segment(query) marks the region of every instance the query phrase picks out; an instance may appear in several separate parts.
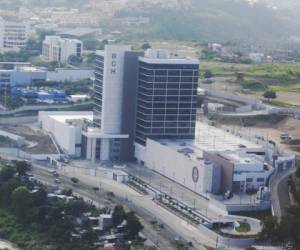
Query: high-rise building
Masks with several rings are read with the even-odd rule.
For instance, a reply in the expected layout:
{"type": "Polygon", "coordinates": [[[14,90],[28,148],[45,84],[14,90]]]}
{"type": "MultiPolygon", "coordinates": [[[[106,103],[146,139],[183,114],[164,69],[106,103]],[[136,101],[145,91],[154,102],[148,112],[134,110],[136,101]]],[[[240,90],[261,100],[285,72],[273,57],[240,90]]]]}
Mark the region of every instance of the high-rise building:
{"type": "Polygon", "coordinates": [[[143,52],[131,51],[130,46],[122,45],[107,45],[103,51],[97,51],[95,63],[94,102],[94,109],[93,126],[87,126],[83,133],[84,157],[94,161],[98,160],[129,161],[134,159],[135,147],[135,142],[141,146],[145,146],[147,138],[158,139],[174,138],[179,139],[193,139],[195,135],[195,130],[199,61],[192,59],[171,58],[166,51],[152,51],[146,58],[143,52]]]}
{"type": "Polygon", "coordinates": [[[129,159],[131,154],[133,156],[134,127],[135,115],[135,100],[137,81],[138,57],[144,53],[131,51],[130,46],[122,45],[107,45],[104,51],[97,51],[96,56],[94,91],[94,127],[88,127],[84,134],[87,146],[86,157],[95,160],[111,160],[116,161],[129,159]],[[131,117],[130,121],[127,117],[131,117]]]}
{"type": "Polygon", "coordinates": [[[156,139],[193,139],[195,135],[196,112],[198,79],[199,75],[199,64],[198,60],[186,58],[171,58],[165,51],[152,51],[148,57],[139,57],[138,89],[135,140],[138,144],[145,145],[147,138],[156,139]]]}
{"type": "Polygon", "coordinates": [[[26,44],[28,39],[30,35],[30,26],[28,22],[22,21],[12,21],[4,20],[1,16],[0,18],[0,53],[2,53],[12,51],[18,51],[21,49],[26,47],[26,44]]]}
{"type": "Polygon", "coordinates": [[[50,61],[55,61],[63,63],[67,63],[69,59],[70,56],[74,56],[81,57],[82,53],[82,46],[83,46],[81,41],[76,39],[70,39],[62,38],[59,36],[46,36],[45,40],[43,42],[42,53],[42,57],[45,61],[52,62],[50,61]]]}

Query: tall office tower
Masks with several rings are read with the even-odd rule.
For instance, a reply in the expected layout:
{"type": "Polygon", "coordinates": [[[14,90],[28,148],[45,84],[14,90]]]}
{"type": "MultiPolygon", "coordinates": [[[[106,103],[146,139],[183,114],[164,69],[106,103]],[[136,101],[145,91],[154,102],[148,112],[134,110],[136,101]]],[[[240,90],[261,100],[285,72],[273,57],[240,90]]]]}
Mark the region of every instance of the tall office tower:
{"type": "Polygon", "coordinates": [[[95,105],[95,120],[101,129],[102,133],[109,134],[117,134],[121,132],[121,123],[123,99],[123,88],[124,62],[125,52],[131,50],[130,46],[120,45],[109,45],[111,46],[106,46],[104,51],[97,51],[96,63],[95,78],[95,91],[94,95],[95,105]]]}
{"type": "Polygon", "coordinates": [[[123,161],[133,157],[133,132],[135,117],[135,100],[137,81],[138,56],[143,54],[131,51],[130,46],[120,45],[107,45],[104,51],[97,51],[96,56],[95,78],[94,87],[94,120],[95,128],[90,128],[84,133],[86,144],[85,157],[94,161],[99,160],[104,161],[108,160],[117,161],[121,160],[123,161]],[[129,116],[133,119],[128,120],[129,116]],[[132,145],[130,149],[129,145],[132,145]]]}
{"type": "Polygon", "coordinates": [[[193,139],[195,135],[196,112],[198,79],[199,71],[199,64],[198,60],[185,58],[172,58],[166,53],[162,51],[152,51],[148,57],[139,57],[139,64],[138,87],[135,141],[141,145],[146,145],[146,138],[157,139],[193,139]]]}

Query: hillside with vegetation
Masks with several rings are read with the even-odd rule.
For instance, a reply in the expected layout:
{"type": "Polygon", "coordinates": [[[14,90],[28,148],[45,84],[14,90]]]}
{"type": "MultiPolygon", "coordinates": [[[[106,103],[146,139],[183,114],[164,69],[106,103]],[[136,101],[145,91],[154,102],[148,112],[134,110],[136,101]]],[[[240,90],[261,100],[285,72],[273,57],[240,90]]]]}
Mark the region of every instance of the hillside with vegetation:
{"type": "Polygon", "coordinates": [[[141,27],[137,27],[133,32],[136,37],[150,39],[156,38],[163,39],[190,40],[205,41],[226,42],[230,41],[243,42],[247,41],[250,44],[275,44],[273,43],[287,42],[292,35],[296,37],[300,35],[298,28],[297,22],[290,20],[290,14],[287,12],[273,10],[262,4],[249,5],[246,1],[231,1],[209,0],[191,0],[183,2],[180,8],[172,8],[161,5],[141,5],[141,7],[132,9],[127,8],[119,13],[119,17],[130,16],[140,16],[149,17],[150,23],[141,27]]]}

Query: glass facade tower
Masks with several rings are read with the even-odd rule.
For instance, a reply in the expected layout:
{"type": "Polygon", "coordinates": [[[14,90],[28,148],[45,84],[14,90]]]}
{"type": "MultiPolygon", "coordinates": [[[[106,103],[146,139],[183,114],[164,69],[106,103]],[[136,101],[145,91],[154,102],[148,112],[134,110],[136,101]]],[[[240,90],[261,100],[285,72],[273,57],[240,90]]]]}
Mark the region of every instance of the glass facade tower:
{"type": "Polygon", "coordinates": [[[94,94],[93,100],[94,102],[93,108],[94,114],[94,122],[99,128],[101,125],[101,120],[102,106],[103,86],[104,63],[104,56],[102,55],[96,54],[95,63],[95,69],[94,94]]]}
{"type": "Polygon", "coordinates": [[[154,139],[193,139],[195,135],[197,96],[198,81],[199,73],[199,61],[191,59],[169,59],[151,58],[141,57],[139,61],[138,86],[135,142],[145,146],[147,138],[154,139]]]}

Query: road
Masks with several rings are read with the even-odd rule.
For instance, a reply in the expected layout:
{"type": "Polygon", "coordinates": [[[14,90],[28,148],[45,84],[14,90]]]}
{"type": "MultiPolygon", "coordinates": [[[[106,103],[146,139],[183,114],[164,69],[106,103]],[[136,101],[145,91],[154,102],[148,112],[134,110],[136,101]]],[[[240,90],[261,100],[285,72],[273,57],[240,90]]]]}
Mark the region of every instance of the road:
{"type": "MultiPolygon", "coordinates": [[[[187,241],[192,242],[195,249],[203,250],[206,249],[203,245],[214,246],[215,242],[210,240],[199,232],[197,228],[189,224],[175,215],[155,204],[152,200],[152,196],[143,196],[137,193],[125,185],[103,178],[82,175],[72,171],[65,171],[65,169],[60,171],[60,179],[62,180],[62,184],[66,186],[71,186],[75,192],[88,198],[95,201],[95,195],[91,188],[100,185],[102,190],[113,192],[118,199],[123,204],[134,210],[137,214],[147,218],[148,217],[154,218],[166,225],[168,230],[172,230],[175,237],[180,236],[187,241]],[[81,187],[89,187],[89,191],[72,186],[69,178],[75,176],[80,180],[81,187]]],[[[34,174],[40,178],[47,181],[53,181],[53,177],[49,176],[46,169],[41,168],[41,166],[34,164],[34,174]]],[[[174,249],[174,246],[165,246],[166,244],[165,236],[160,231],[160,234],[150,238],[154,242],[161,242],[157,244],[163,249],[174,249]]],[[[150,237],[149,233],[145,236],[150,237]]],[[[146,230],[150,230],[148,226],[146,230]]],[[[174,241],[174,236],[172,240],[174,241]]]]}
{"type": "MultiPolygon", "coordinates": [[[[96,194],[92,189],[93,186],[87,185],[81,182],[76,185],[73,184],[68,177],[60,176],[61,183],[60,186],[64,188],[72,188],[74,194],[81,197],[86,201],[91,202],[98,207],[102,208],[103,207],[113,207],[115,204],[111,197],[110,202],[107,198],[107,192],[103,188],[99,190],[96,194]]],[[[141,221],[144,226],[143,233],[147,239],[151,241],[160,249],[172,250],[174,247],[166,237],[165,237],[159,232],[142,216],[141,221]]],[[[40,180],[50,184],[54,184],[54,178],[47,170],[40,167],[34,167],[32,173],[40,180]]],[[[130,208],[130,206],[124,204],[124,201],[122,201],[122,204],[130,208]]],[[[146,218],[150,220],[147,216],[146,218]]]]}
{"type": "Polygon", "coordinates": [[[270,182],[271,194],[273,213],[273,215],[279,218],[279,221],[281,218],[285,213],[286,208],[289,204],[288,189],[287,180],[288,182],[288,177],[296,171],[296,168],[292,168],[282,173],[275,173],[275,175],[271,178],[270,182]]]}

